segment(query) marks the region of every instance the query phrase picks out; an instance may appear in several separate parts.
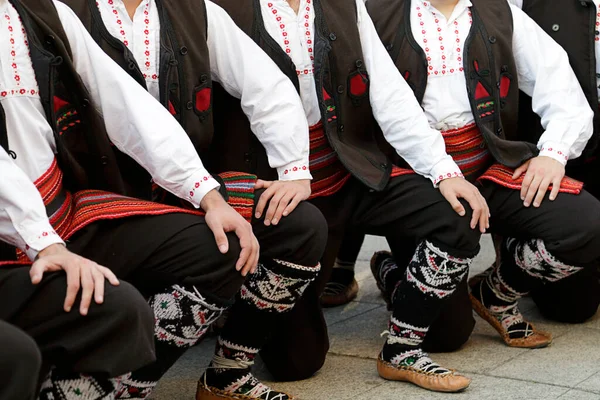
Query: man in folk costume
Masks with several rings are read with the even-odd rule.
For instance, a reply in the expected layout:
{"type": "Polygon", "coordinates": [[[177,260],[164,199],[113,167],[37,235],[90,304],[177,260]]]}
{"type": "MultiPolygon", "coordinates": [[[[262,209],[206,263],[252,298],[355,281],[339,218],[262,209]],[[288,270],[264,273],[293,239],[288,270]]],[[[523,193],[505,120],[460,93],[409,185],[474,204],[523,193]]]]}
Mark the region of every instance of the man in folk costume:
{"type": "MultiPolygon", "coordinates": [[[[583,182],[587,191],[595,197],[600,199],[600,180],[597,173],[600,160],[598,156],[598,136],[600,132],[600,114],[598,100],[600,83],[599,79],[598,58],[600,54],[600,2],[596,1],[573,2],[567,1],[544,2],[525,0],[510,0],[511,3],[520,8],[527,14],[567,52],[571,66],[594,113],[594,134],[582,156],[576,160],[568,162],[565,172],[570,176],[583,182]]],[[[553,283],[549,283],[531,292],[532,298],[546,318],[568,323],[581,323],[595,315],[600,304],[600,269],[589,268],[567,279],[553,283]]],[[[530,141],[538,140],[543,131],[539,117],[531,111],[531,98],[522,92],[520,100],[519,131],[524,135],[530,135],[530,141]]],[[[492,269],[483,272],[484,276],[492,269]]]]}
{"type": "MultiPolygon", "coordinates": [[[[250,370],[255,357],[269,336],[275,334],[281,322],[319,271],[319,264],[326,242],[326,223],[318,209],[309,203],[299,203],[310,195],[309,149],[308,128],[300,100],[291,83],[258,46],[239,29],[223,9],[210,2],[173,0],[67,0],[103,49],[169,110],[186,130],[198,152],[214,172],[228,171],[230,154],[226,146],[217,154],[212,146],[212,88],[217,82],[240,101],[254,133],[266,151],[270,165],[278,171],[279,181],[259,181],[254,187],[254,177],[243,172],[245,192],[236,195],[243,201],[240,211],[250,220],[261,248],[261,257],[256,273],[250,276],[242,288],[219,337],[214,359],[203,377],[198,392],[198,399],[236,396],[266,399],[274,399],[278,394],[254,378],[250,370]],[[257,213],[264,211],[265,218],[252,217],[255,201],[257,213]]],[[[233,173],[221,173],[232,200],[241,186],[233,173]]],[[[146,381],[147,368],[133,373],[131,381],[146,381]]]]}
{"type": "MultiPolygon", "coordinates": [[[[0,147],[0,236],[3,260],[0,269],[0,339],[0,399],[17,399],[32,400],[37,398],[40,382],[42,386],[42,399],[75,399],[74,393],[79,393],[81,399],[113,398],[120,380],[126,374],[155,360],[153,340],[153,316],[143,296],[130,284],[119,280],[109,269],[76,254],[67,248],[49,220],[40,194],[25,170],[34,170],[41,165],[29,161],[24,153],[10,153],[24,160],[23,164],[15,162],[4,149],[0,147]],[[21,261],[14,261],[15,247],[20,249],[21,261]],[[51,273],[63,269],[67,274],[51,273]],[[12,254],[3,252],[12,249],[12,254]]],[[[34,128],[26,117],[37,117],[34,97],[3,97],[1,104],[6,114],[2,119],[12,139],[24,128],[34,128]],[[28,121],[19,127],[21,119],[28,121]]],[[[20,89],[10,84],[16,70],[3,73],[0,85],[2,93],[20,89]]],[[[46,195],[56,199],[58,186],[46,185],[46,195]]],[[[3,15],[18,19],[18,14],[6,14],[7,3],[0,5],[3,15]]],[[[2,62],[8,53],[3,40],[2,62]]],[[[24,68],[16,73],[25,78],[28,71],[24,68]]],[[[0,23],[5,33],[6,25],[0,23]]],[[[46,121],[38,118],[37,123],[46,121]]]]}
{"type": "MultiPolygon", "coordinates": [[[[533,348],[547,346],[551,341],[551,335],[537,330],[522,317],[517,304],[520,297],[549,283],[558,282],[588,268],[597,269],[599,254],[600,202],[582,188],[582,183],[564,177],[566,161],[580,156],[592,134],[592,113],[569,65],[566,53],[522,11],[503,0],[481,2],[477,0],[441,1],[372,0],[367,5],[375,26],[398,68],[415,92],[423,107],[431,125],[443,129],[448,149],[469,179],[476,180],[490,207],[490,230],[507,238],[501,247],[502,261],[485,278],[471,281],[471,300],[476,311],[498,331],[508,346],[533,348]],[[519,89],[532,98],[531,107],[540,116],[544,130],[536,146],[524,141],[517,129],[519,89]],[[583,214],[587,218],[573,219],[572,215],[583,214]]],[[[405,267],[381,256],[374,269],[375,277],[390,301],[401,295],[405,267]]],[[[445,312],[462,314],[467,312],[462,304],[460,310],[449,309],[445,312]]]]}
{"type": "MultiPolygon", "coordinates": [[[[420,338],[424,337],[435,311],[465,278],[471,261],[478,251],[480,234],[487,228],[488,210],[474,186],[464,179],[457,165],[445,152],[443,139],[439,132],[431,128],[409,88],[395,68],[377,36],[362,0],[351,0],[339,2],[268,0],[241,3],[233,0],[216,2],[227,10],[239,26],[265,50],[299,90],[311,129],[312,203],[322,210],[329,223],[329,247],[335,247],[345,230],[358,228],[369,232],[409,238],[418,244],[410,267],[411,281],[406,283],[406,296],[397,302],[390,323],[390,333],[378,362],[382,376],[392,379],[405,379],[435,390],[457,391],[468,387],[470,380],[436,364],[420,348],[420,338]],[[384,139],[420,173],[396,169],[380,149],[373,128],[373,116],[382,128],[384,139]]],[[[286,323],[280,327],[281,334],[271,338],[261,356],[277,379],[299,379],[308,377],[321,367],[328,346],[327,335],[318,301],[318,295],[330,272],[333,260],[324,257],[324,272],[288,316],[286,323]]],[[[251,127],[243,126],[240,108],[233,99],[224,99],[233,106],[221,109],[225,115],[219,120],[222,135],[243,139],[251,127]]],[[[265,164],[251,145],[248,151],[258,167],[265,164]]]]}
{"type": "MultiPolygon", "coordinates": [[[[3,0],[0,43],[2,67],[0,103],[3,108],[0,141],[4,151],[3,163],[11,162],[12,170],[2,168],[3,176],[14,176],[11,185],[25,187],[23,180],[34,184],[40,193],[8,203],[8,216],[16,216],[13,233],[1,237],[12,245],[1,248],[2,264],[19,266],[0,270],[3,291],[12,298],[3,303],[1,318],[33,335],[46,335],[64,319],[75,336],[65,334],[60,341],[38,343],[44,353],[48,347],[50,362],[59,364],[42,387],[41,399],[110,398],[144,397],[183,351],[196,343],[225,308],[231,305],[248,272],[267,273],[258,265],[259,247],[251,225],[223,199],[223,195],[252,213],[251,177],[236,184],[234,196],[224,191],[232,176],[219,177],[221,184],[207,172],[180,124],[163,107],[99,48],[72,10],[60,2],[3,0]],[[89,314],[101,316],[87,333],[85,323],[73,329],[77,321],[71,313],[54,321],[46,314],[59,312],[51,308],[59,299],[66,280],[53,273],[36,286],[28,287],[31,259],[51,243],[46,238],[66,241],[68,250],[108,267],[117,277],[129,280],[148,297],[154,315],[156,362],[139,370],[154,359],[152,343],[144,338],[145,306],[134,315],[128,305],[141,303],[127,285],[118,290],[107,287],[107,309],[92,307],[89,314]],[[171,206],[124,196],[130,194],[149,199],[152,193],[151,179],[158,185],[199,210],[171,206]],[[69,375],[58,362],[66,357],[74,360],[74,373],[98,373],[108,377],[138,369],[117,384],[69,375]],[[127,333],[137,326],[133,336],[118,334],[122,347],[103,338],[119,329],[127,333]],[[48,313],[15,313],[26,308],[30,302],[48,313]],[[48,214],[53,230],[47,229],[38,216],[48,214]],[[117,303],[122,307],[111,322],[109,313],[117,303]],[[41,317],[51,326],[38,323],[41,317]],[[104,352],[103,339],[109,348],[104,352]],[[13,286],[17,292],[6,291],[13,286]]],[[[288,303],[316,273],[326,225],[315,207],[300,215],[313,225],[309,228],[290,219],[291,228],[282,222],[271,231],[273,245],[271,250],[282,257],[272,264],[296,271],[296,276],[284,279],[271,274],[273,280],[282,283],[272,291],[281,295],[279,308],[292,307],[288,303]],[[295,249],[301,256],[314,259],[300,266],[286,260],[295,249]],[[283,236],[301,243],[295,246],[287,246],[283,236]]],[[[69,288],[66,309],[70,309],[80,275],[84,304],[89,303],[90,283],[96,286],[96,301],[102,301],[102,271],[110,277],[109,271],[79,259],[56,247],[38,260],[33,282],[39,282],[44,272],[66,269],[69,288]]],[[[246,283],[245,294],[249,297],[259,297],[261,289],[246,283]]],[[[301,108],[299,99],[290,96],[286,104],[297,114],[301,108]]],[[[300,133],[309,133],[305,120],[291,118],[300,133]]],[[[300,160],[307,152],[299,145],[287,149],[300,160]]]]}

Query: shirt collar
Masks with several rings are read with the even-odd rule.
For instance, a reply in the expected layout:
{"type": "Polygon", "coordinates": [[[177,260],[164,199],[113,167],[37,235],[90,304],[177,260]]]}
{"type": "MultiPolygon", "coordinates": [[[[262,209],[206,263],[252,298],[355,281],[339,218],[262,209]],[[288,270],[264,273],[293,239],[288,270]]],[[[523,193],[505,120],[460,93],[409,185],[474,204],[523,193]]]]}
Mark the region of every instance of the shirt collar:
{"type": "MultiPolygon", "coordinates": [[[[473,6],[471,0],[458,0],[456,5],[451,16],[448,20],[449,23],[455,20],[459,17],[471,7],[473,6]]],[[[427,0],[418,0],[418,3],[420,3],[426,8],[433,11],[440,13],[436,8],[432,6],[431,2],[427,0]]]]}

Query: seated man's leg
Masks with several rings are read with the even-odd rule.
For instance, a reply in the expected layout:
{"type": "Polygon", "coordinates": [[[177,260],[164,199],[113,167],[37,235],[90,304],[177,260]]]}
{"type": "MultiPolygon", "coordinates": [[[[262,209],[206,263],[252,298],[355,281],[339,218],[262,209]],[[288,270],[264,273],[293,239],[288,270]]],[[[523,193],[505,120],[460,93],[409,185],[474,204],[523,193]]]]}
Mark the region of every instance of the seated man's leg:
{"type": "MultiPolygon", "coordinates": [[[[106,285],[103,305],[92,303],[87,316],[81,316],[76,307],[69,314],[63,310],[67,287],[67,281],[64,272],[48,273],[39,285],[32,285],[28,267],[14,267],[0,269],[0,305],[0,318],[17,327],[34,339],[42,354],[44,363],[51,371],[42,386],[41,399],[114,398],[116,390],[117,378],[154,361],[155,357],[152,330],[153,316],[145,300],[135,288],[122,280],[119,286],[106,285]]],[[[37,381],[40,371],[30,371],[37,381]]],[[[76,304],[82,299],[79,294],[76,304]]],[[[47,371],[41,371],[45,376],[47,371]]]]}
{"type": "Polygon", "coordinates": [[[380,193],[368,193],[355,212],[354,223],[369,233],[383,235],[387,237],[414,237],[418,244],[402,280],[395,289],[393,312],[389,325],[389,335],[381,353],[378,368],[381,376],[394,380],[407,380],[429,389],[455,391],[464,389],[470,382],[467,378],[457,375],[433,362],[423,350],[423,341],[428,335],[428,330],[467,273],[471,260],[478,253],[480,232],[470,228],[471,209],[465,204],[466,216],[460,217],[438,191],[432,187],[431,182],[420,176],[407,175],[392,179],[385,191],[380,193]]]}
{"type": "Polygon", "coordinates": [[[1,320],[0,323],[0,365],[0,400],[11,400],[15,399],[30,400],[35,399],[36,395],[38,380],[41,367],[41,354],[34,340],[24,332],[18,328],[1,320]]]}
{"type": "Polygon", "coordinates": [[[160,216],[137,217],[118,221],[106,221],[89,227],[74,241],[80,253],[93,260],[112,269],[120,277],[126,277],[149,298],[150,306],[154,312],[155,324],[156,362],[133,372],[131,377],[122,381],[118,398],[145,398],[150,394],[158,381],[183,353],[200,339],[211,325],[232,302],[245,278],[234,268],[241,251],[236,234],[227,234],[230,250],[223,255],[217,247],[214,237],[203,217],[186,214],[168,214],[160,216]]]}
{"type": "Polygon", "coordinates": [[[325,288],[321,297],[321,304],[325,307],[333,307],[346,304],[353,300],[358,295],[358,284],[355,278],[355,265],[365,237],[364,233],[352,229],[348,229],[344,237],[336,258],[331,277],[327,283],[325,288]]]}
{"type": "MultiPolygon", "coordinates": [[[[269,338],[277,339],[280,334],[279,328],[287,314],[301,297],[307,287],[316,277],[319,271],[319,262],[325,247],[327,236],[327,226],[325,220],[316,207],[304,201],[289,216],[285,217],[276,226],[265,226],[262,220],[253,220],[254,232],[261,246],[261,258],[256,273],[249,276],[242,288],[218,340],[214,358],[205,376],[205,385],[199,388],[199,400],[216,392],[227,398],[238,398],[233,396],[245,395],[251,398],[261,398],[270,393],[269,398],[275,398],[276,394],[256,380],[253,376],[250,369],[256,355],[269,338]]],[[[283,400],[288,398],[283,394],[276,398],[283,400]]]]}
{"type": "Polygon", "coordinates": [[[472,281],[472,290],[475,309],[499,331],[508,345],[520,347],[541,347],[551,342],[551,335],[533,330],[531,325],[524,320],[517,307],[517,300],[524,295],[540,288],[545,284],[559,282],[587,268],[597,268],[600,257],[600,202],[585,191],[578,195],[560,193],[554,201],[548,201],[548,195],[539,208],[531,207],[524,207],[519,192],[486,182],[483,186],[482,193],[487,199],[492,217],[490,224],[493,231],[505,237],[501,250],[501,261],[485,279],[472,281]],[[574,218],[573,215],[584,215],[586,218],[574,218]]]}
{"type": "Polygon", "coordinates": [[[556,321],[570,323],[582,323],[594,316],[596,313],[600,304],[600,269],[596,268],[587,268],[582,271],[572,276],[554,283],[547,283],[543,286],[537,289],[532,291],[531,296],[544,317],[556,321]]]}

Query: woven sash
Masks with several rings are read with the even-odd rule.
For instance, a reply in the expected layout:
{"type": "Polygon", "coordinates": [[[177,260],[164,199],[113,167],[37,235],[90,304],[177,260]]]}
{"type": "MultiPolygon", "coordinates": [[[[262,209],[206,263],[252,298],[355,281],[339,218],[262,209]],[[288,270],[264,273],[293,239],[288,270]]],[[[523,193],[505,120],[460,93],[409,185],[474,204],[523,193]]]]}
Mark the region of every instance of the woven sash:
{"type": "Polygon", "coordinates": [[[330,145],[326,137],[322,124],[320,122],[310,128],[310,150],[309,161],[310,171],[313,177],[311,184],[311,198],[326,196],[332,195],[341,189],[348,180],[351,175],[345,168],[330,145]]]}

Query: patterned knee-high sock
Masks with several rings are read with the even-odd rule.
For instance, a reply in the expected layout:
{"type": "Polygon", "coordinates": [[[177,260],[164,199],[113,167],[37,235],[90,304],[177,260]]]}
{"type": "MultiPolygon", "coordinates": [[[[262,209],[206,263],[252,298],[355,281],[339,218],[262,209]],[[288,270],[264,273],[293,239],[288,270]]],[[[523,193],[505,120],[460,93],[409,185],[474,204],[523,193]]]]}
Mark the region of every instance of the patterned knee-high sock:
{"type": "Polygon", "coordinates": [[[382,291],[385,298],[389,305],[393,305],[395,301],[395,297],[397,293],[397,289],[404,278],[406,273],[406,265],[402,267],[399,267],[391,253],[387,251],[381,251],[374,254],[372,261],[372,271],[377,283],[378,287],[382,291]]]}
{"type": "Polygon", "coordinates": [[[42,384],[40,389],[39,400],[114,400],[116,391],[120,381],[130,375],[110,379],[93,376],[77,374],[72,372],[64,372],[54,367],[42,384]]]}
{"type": "Polygon", "coordinates": [[[251,275],[242,288],[218,341],[214,358],[203,378],[207,390],[219,390],[223,392],[239,394],[258,399],[272,399],[285,400],[289,398],[285,395],[275,392],[259,382],[251,373],[251,366],[257,353],[271,334],[275,332],[278,324],[287,312],[291,310],[310,282],[317,276],[320,266],[307,267],[278,260],[273,260],[260,263],[255,274],[251,275]]]}
{"type": "Polygon", "coordinates": [[[443,303],[453,292],[467,274],[471,259],[461,259],[450,256],[429,242],[425,241],[419,244],[407,269],[405,277],[398,286],[395,297],[394,310],[389,323],[389,334],[381,354],[382,360],[401,368],[409,368],[436,374],[446,374],[451,372],[435,364],[421,348],[422,343],[431,324],[436,318],[443,303]]]}
{"type": "Polygon", "coordinates": [[[117,391],[116,399],[145,398],[152,392],[158,381],[186,350],[196,344],[199,339],[204,335],[212,323],[221,315],[225,308],[210,303],[194,288],[189,289],[176,285],[163,293],[157,294],[150,298],[149,303],[154,312],[155,322],[156,362],[133,372],[131,376],[122,380],[117,391]]]}
{"type": "Polygon", "coordinates": [[[472,289],[472,293],[501,323],[508,333],[510,338],[522,338],[530,336],[533,332],[529,323],[525,321],[517,306],[518,299],[547,282],[555,282],[565,278],[581,270],[582,268],[567,265],[559,261],[547,251],[542,240],[534,239],[519,242],[515,239],[505,239],[501,246],[501,261],[485,279],[475,285],[472,289]]]}

